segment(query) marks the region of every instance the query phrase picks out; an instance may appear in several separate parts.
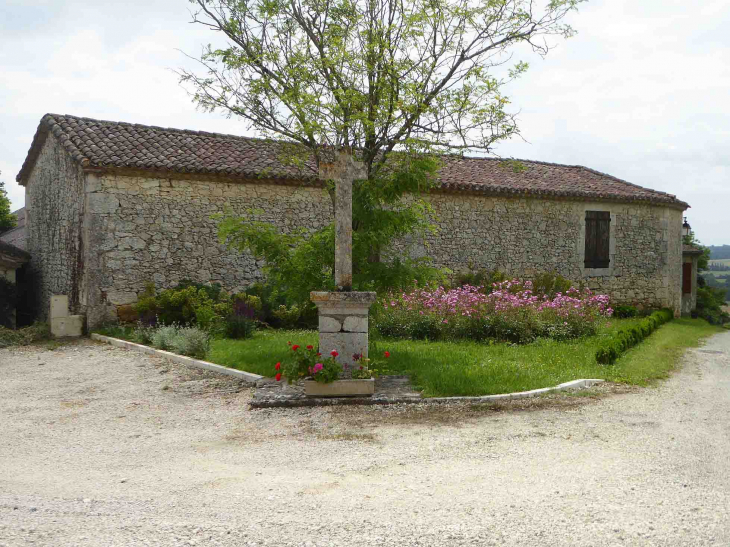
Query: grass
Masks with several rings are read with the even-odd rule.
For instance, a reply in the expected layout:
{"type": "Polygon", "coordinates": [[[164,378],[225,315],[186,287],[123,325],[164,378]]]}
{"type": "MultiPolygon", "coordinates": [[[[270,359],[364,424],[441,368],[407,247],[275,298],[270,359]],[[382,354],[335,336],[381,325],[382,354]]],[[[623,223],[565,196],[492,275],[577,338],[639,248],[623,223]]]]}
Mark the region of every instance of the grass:
{"type": "MultiPolygon", "coordinates": [[[[387,363],[389,373],[411,375],[412,381],[428,396],[471,396],[515,392],[545,387],[580,378],[597,378],[637,385],[644,385],[667,376],[676,365],[685,349],[699,345],[702,339],[723,330],[699,319],[678,319],[660,328],[645,341],[622,356],[614,365],[606,366],[595,363],[595,352],[603,336],[634,323],[637,319],[613,319],[596,336],[568,342],[544,340],[521,346],[501,343],[489,344],[469,342],[440,342],[389,340],[370,341],[370,359],[380,359],[386,349],[393,354],[387,363]]],[[[316,331],[261,331],[249,340],[214,340],[207,360],[215,363],[272,377],[275,363],[286,359],[290,352],[286,343],[317,344],[316,331]]]]}
{"type": "Polygon", "coordinates": [[[222,339],[212,340],[210,350],[206,359],[211,362],[237,369],[265,376],[273,376],[276,362],[285,360],[291,353],[287,343],[290,342],[304,346],[311,344],[316,346],[318,342],[318,335],[317,331],[271,330],[255,331],[253,338],[241,340],[222,339]]]}

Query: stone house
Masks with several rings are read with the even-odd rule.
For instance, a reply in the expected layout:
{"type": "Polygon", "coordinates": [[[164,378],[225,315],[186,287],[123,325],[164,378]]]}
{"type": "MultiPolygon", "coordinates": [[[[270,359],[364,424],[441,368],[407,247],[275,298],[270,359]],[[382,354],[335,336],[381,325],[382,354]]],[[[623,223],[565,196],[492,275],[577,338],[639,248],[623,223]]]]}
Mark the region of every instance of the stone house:
{"type": "MultiPolygon", "coordinates": [[[[71,314],[86,314],[89,327],[117,318],[118,308],[134,302],[147,281],[161,288],[173,286],[182,279],[220,283],[229,290],[239,290],[262,277],[261,265],[253,257],[229,251],[217,242],[214,214],[230,210],[241,212],[259,210],[263,219],[285,230],[303,227],[314,230],[332,221],[332,206],[311,160],[297,163],[286,160],[291,143],[49,114],[42,118],[17,180],[26,190],[25,234],[43,311],[48,309],[51,294],[68,294],[71,314]]],[[[520,168],[499,159],[444,156],[436,189],[429,194],[439,232],[422,241],[402,241],[395,251],[416,256],[430,255],[435,265],[457,271],[473,268],[499,269],[518,276],[552,270],[610,295],[614,302],[669,307],[680,313],[682,298],[682,213],[689,205],[670,194],[644,188],[585,167],[523,160],[520,168]]]]}

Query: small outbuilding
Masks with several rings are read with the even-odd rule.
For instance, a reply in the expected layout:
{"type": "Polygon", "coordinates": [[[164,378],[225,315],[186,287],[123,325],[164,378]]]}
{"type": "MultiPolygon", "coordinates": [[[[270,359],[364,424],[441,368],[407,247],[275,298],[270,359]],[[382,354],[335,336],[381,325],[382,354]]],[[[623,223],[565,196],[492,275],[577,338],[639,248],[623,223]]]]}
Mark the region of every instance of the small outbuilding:
{"type": "Polygon", "coordinates": [[[689,315],[696,310],[697,298],[697,288],[698,266],[699,257],[703,254],[703,250],[694,246],[684,244],[682,251],[683,258],[682,271],[682,292],[681,311],[682,315],[689,315]]]}
{"type": "Polygon", "coordinates": [[[29,253],[10,244],[0,240],[0,280],[4,281],[4,287],[0,287],[0,300],[5,300],[5,302],[0,302],[0,325],[13,328],[15,325],[15,310],[8,307],[7,304],[8,300],[2,296],[2,291],[11,290],[7,287],[8,282],[15,285],[16,281],[16,271],[29,261],[31,257],[29,253]]]}

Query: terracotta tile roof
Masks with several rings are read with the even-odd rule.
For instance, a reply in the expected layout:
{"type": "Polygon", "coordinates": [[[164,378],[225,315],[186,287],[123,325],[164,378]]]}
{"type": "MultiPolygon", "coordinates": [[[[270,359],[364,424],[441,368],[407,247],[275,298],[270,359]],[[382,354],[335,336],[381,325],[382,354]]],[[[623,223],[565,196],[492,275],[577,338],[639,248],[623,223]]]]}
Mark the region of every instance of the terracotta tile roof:
{"type": "Polygon", "coordinates": [[[704,252],[701,248],[697,247],[691,245],[683,244],[682,247],[683,254],[701,254],[704,252]]]}
{"type": "MultiPolygon", "coordinates": [[[[53,133],[75,161],[85,168],[124,169],[211,175],[228,177],[290,180],[305,184],[317,184],[316,169],[313,159],[305,155],[299,163],[288,162],[297,146],[286,142],[90,119],[66,115],[47,114],[42,118],[27,157],[16,179],[23,185],[49,132],[53,133]]],[[[530,195],[581,199],[660,203],[684,209],[689,206],[673,195],[641,187],[585,167],[516,159],[521,167],[515,170],[515,162],[492,158],[444,156],[439,178],[443,191],[462,191],[511,196],[530,195]]]]}

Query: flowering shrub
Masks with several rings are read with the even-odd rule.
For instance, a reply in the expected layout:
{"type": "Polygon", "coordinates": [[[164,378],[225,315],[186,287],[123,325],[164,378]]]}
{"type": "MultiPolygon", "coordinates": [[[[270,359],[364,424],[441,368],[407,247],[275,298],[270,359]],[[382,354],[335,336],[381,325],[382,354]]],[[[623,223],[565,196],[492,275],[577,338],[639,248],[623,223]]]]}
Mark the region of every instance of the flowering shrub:
{"type": "Polygon", "coordinates": [[[608,295],[594,295],[589,289],[568,288],[565,293],[557,292],[554,296],[534,294],[531,281],[511,280],[493,284],[489,293],[482,287],[468,285],[450,290],[440,287],[435,289],[419,288],[396,295],[391,294],[381,301],[374,318],[374,326],[382,335],[403,338],[423,339],[464,338],[482,340],[491,338],[519,343],[526,343],[538,337],[548,337],[560,340],[595,334],[599,318],[611,316],[608,295]]]}
{"type": "MultiPolygon", "coordinates": [[[[366,379],[377,375],[378,370],[368,366],[369,360],[357,354],[353,356],[353,365],[341,364],[335,360],[340,354],[335,350],[331,351],[329,357],[325,358],[311,345],[302,348],[299,344],[288,343],[292,352],[290,361],[275,363],[275,379],[280,382],[284,375],[290,384],[302,378],[310,378],[318,382],[325,383],[333,382],[342,376],[357,379],[366,379]]],[[[390,358],[390,353],[386,351],[385,356],[390,358]]]]}

